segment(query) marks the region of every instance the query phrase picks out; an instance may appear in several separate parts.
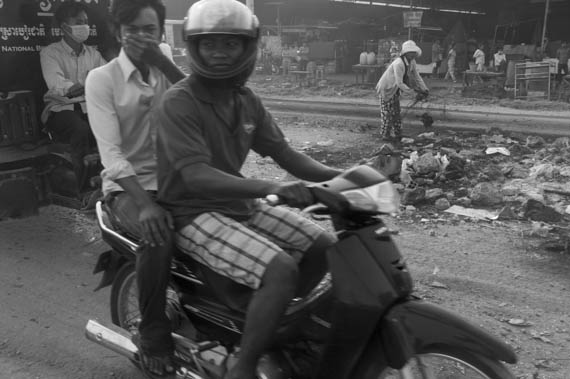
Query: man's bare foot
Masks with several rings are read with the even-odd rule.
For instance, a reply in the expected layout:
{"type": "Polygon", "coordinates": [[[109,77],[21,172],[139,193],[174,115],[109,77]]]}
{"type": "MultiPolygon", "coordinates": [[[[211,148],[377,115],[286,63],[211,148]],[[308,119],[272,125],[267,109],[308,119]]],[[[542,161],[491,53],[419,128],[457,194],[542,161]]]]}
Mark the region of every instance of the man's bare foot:
{"type": "Polygon", "coordinates": [[[142,348],[139,333],[132,336],[132,342],[137,346],[140,357],[140,368],[148,378],[162,377],[174,377],[175,373],[175,370],[172,353],[152,353],[142,348]]]}
{"type": "Polygon", "coordinates": [[[174,374],[174,367],[171,355],[163,355],[159,356],[142,353],[144,354],[141,354],[142,358],[142,365],[144,365],[144,369],[153,374],[157,376],[162,377],[174,374]]]}

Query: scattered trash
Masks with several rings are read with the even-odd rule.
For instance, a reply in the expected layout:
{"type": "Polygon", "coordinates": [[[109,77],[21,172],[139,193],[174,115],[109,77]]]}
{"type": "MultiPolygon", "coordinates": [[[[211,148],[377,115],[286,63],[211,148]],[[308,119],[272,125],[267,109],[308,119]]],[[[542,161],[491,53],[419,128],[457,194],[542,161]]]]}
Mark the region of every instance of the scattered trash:
{"type": "Polygon", "coordinates": [[[454,205],[444,211],[445,212],[465,216],[477,219],[486,220],[494,220],[498,219],[498,214],[487,210],[482,209],[466,208],[458,205],[454,205]]]}
{"type": "Polygon", "coordinates": [[[501,154],[506,156],[510,156],[510,152],[507,148],[503,147],[488,147],[485,152],[486,152],[487,155],[497,154],[501,154]]]}
{"type": "Polygon", "coordinates": [[[553,227],[549,225],[539,222],[533,221],[531,225],[531,229],[529,234],[532,236],[547,237],[549,233],[553,230],[553,227]]]}
{"type": "Polygon", "coordinates": [[[418,139],[432,139],[430,140],[436,139],[435,134],[434,132],[425,132],[427,133],[422,133],[417,136],[418,139]]]}
{"type": "Polygon", "coordinates": [[[448,199],[444,198],[441,198],[436,200],[435,205],[436,209],[441,210],[439,211],[444,211],[449,208],[450,208],[451,205],[448,199]]]}
{"type": "Polygon", "coordinates": [[[326,146],[331,146],[335,143],[334,142],[333,140],[329,140],[325,141],[320,141],[316,143],[316,145],[325,147],[326,146]]]}
{"type": "Polygon", "coordinates": [[[533,199],[529,199],[523,204],[524,212],[524,217],[535,221],[552,222],[559,222],[562,218],[562,214],[559,213],[553,208],[544,204],[540,201],[533,199]]]}
{"type": "Polygon", "coordinates": [[[505,206],[499,211],[498,215],[498,219],[501,220],[511,220],[519,218],[510,206],[505,206]]]}
{"type": "Polygon", "coordinates": [[[447,289],[450,287],[440,282],[434,281],[429,284],[430,288],[431,287],[443,289],[447,289]]]}
{"type": "Polygon", "coordinates": [[[540,333],[535,331],[531,331],[530,334],[532,337],[533,338],[541,341],[547,343],[552,344],[552,341],[543,335],[543,333],[540,333]]]}
{"type": "Polygon", "coordinates": [[[512,318],[507,321],[507,323],[514,326],[525,327],[532,326],[532,323],[529,322],[523,319],[512,318]]]}

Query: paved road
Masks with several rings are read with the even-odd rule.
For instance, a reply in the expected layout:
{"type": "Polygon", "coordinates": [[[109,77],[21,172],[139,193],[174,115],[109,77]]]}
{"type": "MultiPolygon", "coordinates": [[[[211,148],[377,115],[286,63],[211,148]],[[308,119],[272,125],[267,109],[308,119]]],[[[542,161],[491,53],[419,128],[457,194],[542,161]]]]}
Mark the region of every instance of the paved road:
{"type": "MultiPolygon", "coordinates": [[[[509,109],[505,109],[499,112],[497,108],[488,111],[480,109],[474,110],[462,108],[445,107],[439,104],[421,103],[411,108],[403,107],[402,114],[406,123],[418,126],[422,125],[419,116],[426,111],[435,119],[434,127],[458,130],[486,130],[491,127],[496,127],[506,131],[518,132],[548,136],[570,136],[570,114],[538,112],[534,113],[509,109]]],[[[309,114],[365,120],[375,123],[379,120],[378,108],[376,104],[357,102],[353,103],[343,102],[332,102],[288,99],[284,98],[264,98],[264,104],[274,113],[309,114]]]]}

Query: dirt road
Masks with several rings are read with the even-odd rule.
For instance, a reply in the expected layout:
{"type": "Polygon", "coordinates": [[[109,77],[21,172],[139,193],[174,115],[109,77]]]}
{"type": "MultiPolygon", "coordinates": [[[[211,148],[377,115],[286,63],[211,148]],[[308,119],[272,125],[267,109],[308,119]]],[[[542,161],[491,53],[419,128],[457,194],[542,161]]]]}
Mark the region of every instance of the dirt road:
{"type": "MultiPolygon", "coordinates": [[[[570,275],[570,257],[566,254],[546,251],[539,246],[542,240],[521,236],[522,224],[474,223],[439,214],[424,214],[419,212],[387,220],[401,231],[396,238],[403,250],[415,279],[417,293],[426,299],[458,313],[511,344],[519,354],[520,363],[512,367],[518,377],[528,379],[566,379],[570,377],[570,275]]],[[[93,219],[64,208],[50,206],[41,209],[40,216],[19,220],[3,220],[0,226],[0,379],[18,379],[137,378],[137,372],[126,360],[86,340],[83,331],[86,321],[92,317],[108,324],[108,289],[93,293],[99,278],[91,274],[97,257],[106,248],[100,240],[93,219]]],[[[293,119],[278,116],[286,134],[295,147],[303,149],[309,146],[331,146],[327,153],[323,153],[319,159],[340,167],[352,166],[373,149],[376,143],[372,131],[361,125],[346,125],[344,121],[325,120],[318,123],[298,117],[293,119]]],[[[252,157],[244,171],[248,175],[272,179],[284,179],[284,173],[267,159],[252,157]]]]}
{"type": "Polygon", "coordinates": [[[20,379],[137,378],[137,374],[126,361],[89,342],[84,338],[83,328],[89,317],[108,322],[108,289],[93,293],[99,279],[92,272],[98,253],[104,250],[103,244],[97,240],[94,220],[68,209],[52,206],[41,208],[40,216],[18,220],[5,220],[0,223],[0,287],[0,375],[1,379],[20,379]]]}

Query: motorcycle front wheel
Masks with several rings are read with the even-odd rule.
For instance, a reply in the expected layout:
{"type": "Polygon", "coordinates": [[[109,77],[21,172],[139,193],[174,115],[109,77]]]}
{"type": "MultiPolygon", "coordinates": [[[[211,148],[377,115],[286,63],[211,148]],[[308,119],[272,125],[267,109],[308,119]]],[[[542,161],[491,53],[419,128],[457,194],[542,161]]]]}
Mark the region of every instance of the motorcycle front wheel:
{"type": "Polygon", "coordinates": [[[452,348],[429,348],[413,356],[401,370],[387,369],[378,376],[378,379],[453,379],[457,378],[466,379],[515,379],[515,377],[505,365],[498,361],[475,353],[452,348]]]}

